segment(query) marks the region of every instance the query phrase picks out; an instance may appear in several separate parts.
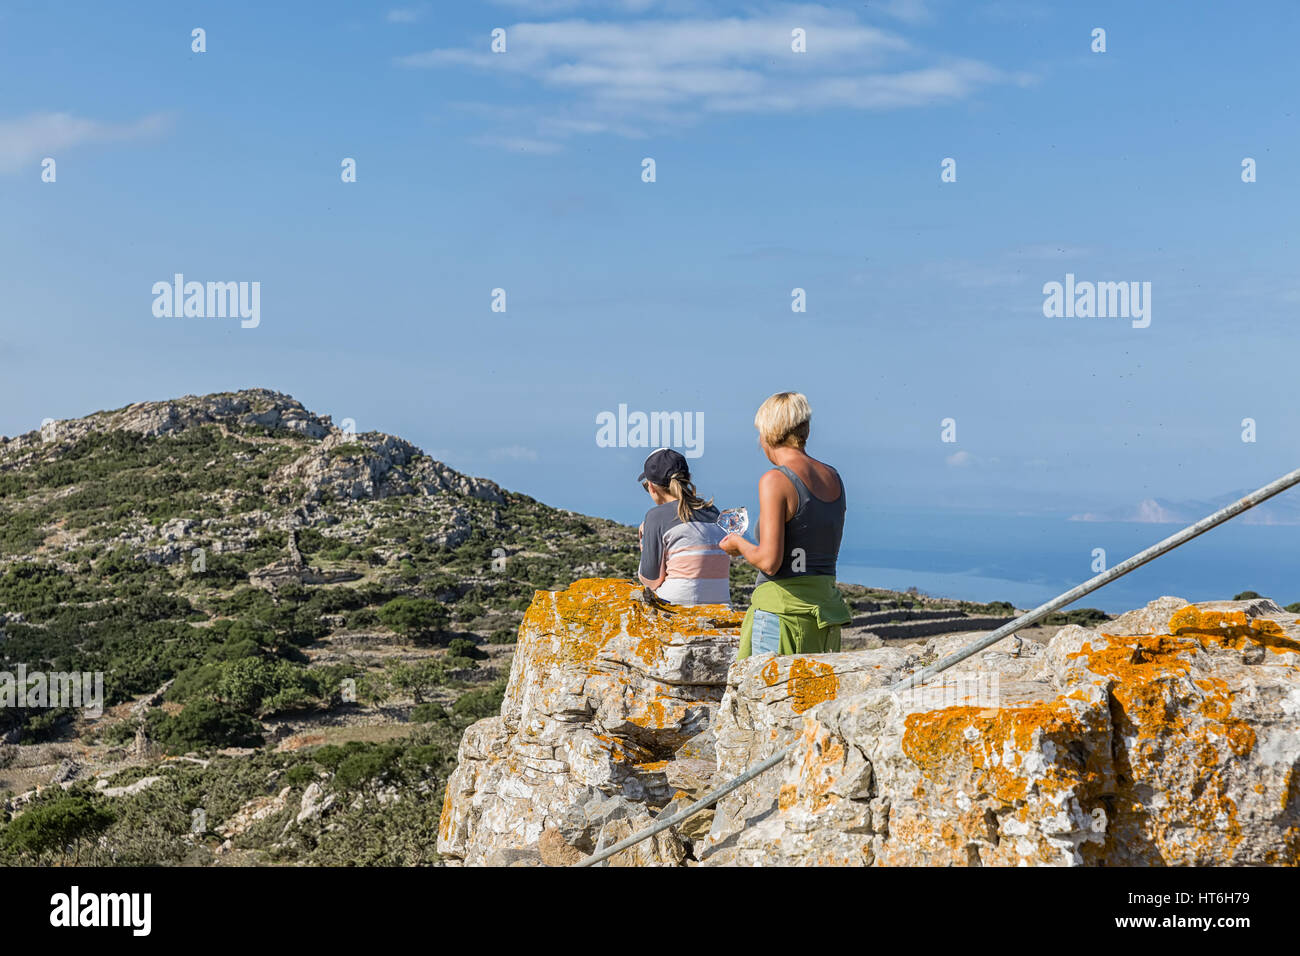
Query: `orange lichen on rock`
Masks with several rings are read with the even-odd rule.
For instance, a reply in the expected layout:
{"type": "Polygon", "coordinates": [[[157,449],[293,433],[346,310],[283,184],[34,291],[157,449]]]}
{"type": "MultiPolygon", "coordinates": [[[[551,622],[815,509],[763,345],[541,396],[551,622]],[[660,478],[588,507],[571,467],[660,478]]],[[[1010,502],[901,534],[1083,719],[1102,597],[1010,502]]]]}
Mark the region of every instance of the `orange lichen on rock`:
{"type": "Polygon", "coordinates": [[[1194,605],[1188,605],[1172,615],[1169,622],[1169,634],[1179,636],[1189,635],[1222,647],[1241,649],[1247,642],[1261,645],[1276,653],[1300,653],[1300,642],[1288,637],[1282,626],[1275,620],[1260,617],[1249,618],[1243,610],[1225,611],[1199,608],[1194,605]]]}
{"type": "Polygon", "coordinates": [[[838,683],[833,666],[825,662],[795,656],[791,661],[787,686],[792,702],[792,708],[795,714],[800,714],[818,704],[836,698],[838,690],[838,683]]]}
{"type": "Polygon", "coordinates": [[[661,729],[680,719],[686,708],[670,702],[669,706],[665,706],[665,702],[658,697],[645,702],[639,710],[628,717],[629,722],[642,727],[661,729]]]}
{"type": "Polygon", "coordinates": [[[1190,655],[1199,649],[1194,642],[1163,635],[1118,636],[1103,634],[1109,641],[1108,646],[1094,650],[1090,643],[1085,643],[1079,652],[1067,655],[1070,660],[1082,658],[1093,673],[1113,678],[1119,682],[1132,684],[1145,683],[1157,678],[1187,674],[1191,669],[1190,655]]]}
{"type": "Polygon", "coordinates": [[[1234,691],[1219,677],[1190,678],[1195,658],[1213,647],[1239,649],[1248,641],[1285,654],[1293,643],[1274,620],[1248,618],[1243,611],[1216,611],[1187,606],[1170,617],[1169,634],[1119,637],[1107,635],[1111,646],[1096,652],[1086,645],[1080,653],[1090,671],[1113,679],[1108,691],[1114,703],[1115,731],[1129,741],[1121,787],[1151,788],[1165,795],[1157,806],[1142,807],[1138,827],[1149,835],[1167,863],[1196,864],[1213,858],[1227,863],[1243,837],[1237,802],[1231,796],[1235,761],[1248,757],[1256,746],[1256,733],[1248,722],[1234,715],[1234,691]],[[1187,754],[1182,765],[1167,764],[1169,754],[1187,754]]]}
{"type": "Polygon", "coordinates": [[[521,634],[552,634],[563,631],[570,639],[563,642],[564,654],[570,661],[591,659],[614,637],[622,633],[641,640],[637,650],[649,652],[653,645],[678,637],[723,633],[724,629],[738,628],[743,618],[741,614],[720,605],[683,606],[671,605],[669,611],[654,609],[642,599],[643,588],[631,582],[614,579],[587,578],[576,581],[565,590],[554,593],[553,599],[534,599],[524,617],[521,634]]]}
{"type": "Polygon", "coordinates": [[[1008,805],[1026,799],[1031,785],[1047,796],[1078,784],[1083,777],[1099,775],[1096,770],[1076,763],[1049,762],[1031,776],[1024,768],[1026,755],[1043,749],[1043,738],[1058,742],[1057,751],[1068,752],[1069,742],[1084,735],[1088,728],[1062,699],[1049,704],[1037,703],[1021,707],[987,708],[960,706],[906,715],[901,746],[905,754],[931,779],[942,779],[967,764],[974,770],[980,788],[1008,805]]]}
{"type": "Polygon", "coordinates": [[[452,793],[449,787],[445,792],[443,805],[441,809],[439,823],[439,834],[441,839],[445,841],[450,839],[452,834],[453,816],[452,810],[453,806],[452,793]]]}
{"type": "Polygon", "coordinates": [[[801,801],[805,808],[814,813],[820,812],[834,801],[833,789],[840,780],[845,766],[847,753],[844,742],[838,737],[817,724],[804,724],[802,739],[806,746],[802,750],[803,755],[797,770],[797,784],[783,785],[778,795],[778,804],[781,809],[788,809],[801,801]]]}
{"type": "Polygon", "coordinates": [[[807,783],[807,797],[810,809],[817,813],[832,801],[831,789],[836,783],[839,771],[844,763],[845,751],[843,744],[836,738],[832,737],[821,741],[815,758],[809,761],[804,770],[803,778],[807,783]]]}
{"type": "Polygon", "coordinates": [[[778,805],[781,810],[788,810],[797,802],[798,792],[797,787],[792,784],[784,784],[780,787],[778,799],[778,805]]]}
{"type": "Polygon", "coordinates": [[[654,636],[646,636],[639,641],[636,648],[636,654],[646,665],[653,666],[664,659],[663,644],[654,636]]]}

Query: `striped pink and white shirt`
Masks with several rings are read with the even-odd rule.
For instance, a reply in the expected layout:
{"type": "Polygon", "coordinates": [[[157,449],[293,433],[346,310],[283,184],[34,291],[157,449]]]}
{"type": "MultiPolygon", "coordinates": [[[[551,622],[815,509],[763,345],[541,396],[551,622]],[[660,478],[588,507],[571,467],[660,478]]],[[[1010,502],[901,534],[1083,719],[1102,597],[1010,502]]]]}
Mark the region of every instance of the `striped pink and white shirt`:
{"type": "Polygon", "coordinates": [[[641,558],[639,570],[640,580],[664,600],[681,605],[716,604],[730,605],[729,573],[730,558],[716,546],[726,534],[716,523],[720,512],[711,506],[694,512],[690,521],[682,522],[677,514],[678,501],[671,501],[648,510],[641,528],[641,558]]]}

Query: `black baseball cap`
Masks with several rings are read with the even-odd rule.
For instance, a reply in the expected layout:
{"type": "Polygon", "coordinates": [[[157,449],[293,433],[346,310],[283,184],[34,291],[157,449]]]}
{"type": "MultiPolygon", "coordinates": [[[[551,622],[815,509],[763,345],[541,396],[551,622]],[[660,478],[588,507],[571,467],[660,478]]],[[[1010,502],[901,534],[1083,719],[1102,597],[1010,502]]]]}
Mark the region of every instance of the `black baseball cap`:
{"type": "Polygon", "coordinates": [[[638,483],[648,481],[662,487],[668,486],[671,476],[681,474],[689,479],[689,468],[685,458],[675,450],[668,448],[659,448],[652,452],[645,460],[642,473],[637,478],[638,483]]]}

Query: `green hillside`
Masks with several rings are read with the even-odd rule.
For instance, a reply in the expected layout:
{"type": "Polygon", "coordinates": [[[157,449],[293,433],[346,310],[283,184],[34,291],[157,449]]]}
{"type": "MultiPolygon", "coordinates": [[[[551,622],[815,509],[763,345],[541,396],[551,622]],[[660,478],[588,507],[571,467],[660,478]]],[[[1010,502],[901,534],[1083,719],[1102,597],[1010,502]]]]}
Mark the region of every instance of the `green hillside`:
{"type": "Polygon", "coordinates": [[[78,708],[0,707],[0,824],[0,862],[49,862],[76,855],[83,863],[296,862],[414,863],[431,861],[442,785],[464,725],[497,709],[518,624],[535,589],[561,586],[582,575],[632,575],[637,557],[635,529],[559,510],[451,470],[400,439],[377,433],[347,434],[278,392],[254,390],[139,405],[52,425],[0,444],[0,672],[104,672],[104,716],[93,720],[78,708]],[[211,829],[262,798],[272,809],[231,838],[211,829]],[[313,784],[332,805],[297,822],[313,784]]]}

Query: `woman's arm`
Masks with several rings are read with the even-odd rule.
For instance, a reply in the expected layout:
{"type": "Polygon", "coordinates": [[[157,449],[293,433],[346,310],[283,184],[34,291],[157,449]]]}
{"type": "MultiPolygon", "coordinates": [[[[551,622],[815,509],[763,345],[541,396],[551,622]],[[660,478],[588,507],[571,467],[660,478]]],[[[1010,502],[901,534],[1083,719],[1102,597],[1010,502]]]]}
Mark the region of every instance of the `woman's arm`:
{"type": "Polygon", "coordinates": [[[651,520],[652,511],[643,522],[639,530],[639,543],[642,550],[642,554],[638,569],[638,577],[642,584],[654,590],[664,583],[666,576],[666,557],[664,553],[662,531],[656,522],[651,520]],[[651,526],[647,534],[646,526],[648,522],[651,526]]]}
{"type": "Polygon", "coordinates": [[[786,495],[786,487],[793,487],[780,471],[770,470],[761,477],[759,487],[760,514],[759,519],[759,544],[753,544],[741,535],[728,534],[718,546],[729,554],[740,556],[762,573],[770,575],[778,571],[783,561],[784,539],[784,526],[787,519],[788,501],[786,495]]]}

